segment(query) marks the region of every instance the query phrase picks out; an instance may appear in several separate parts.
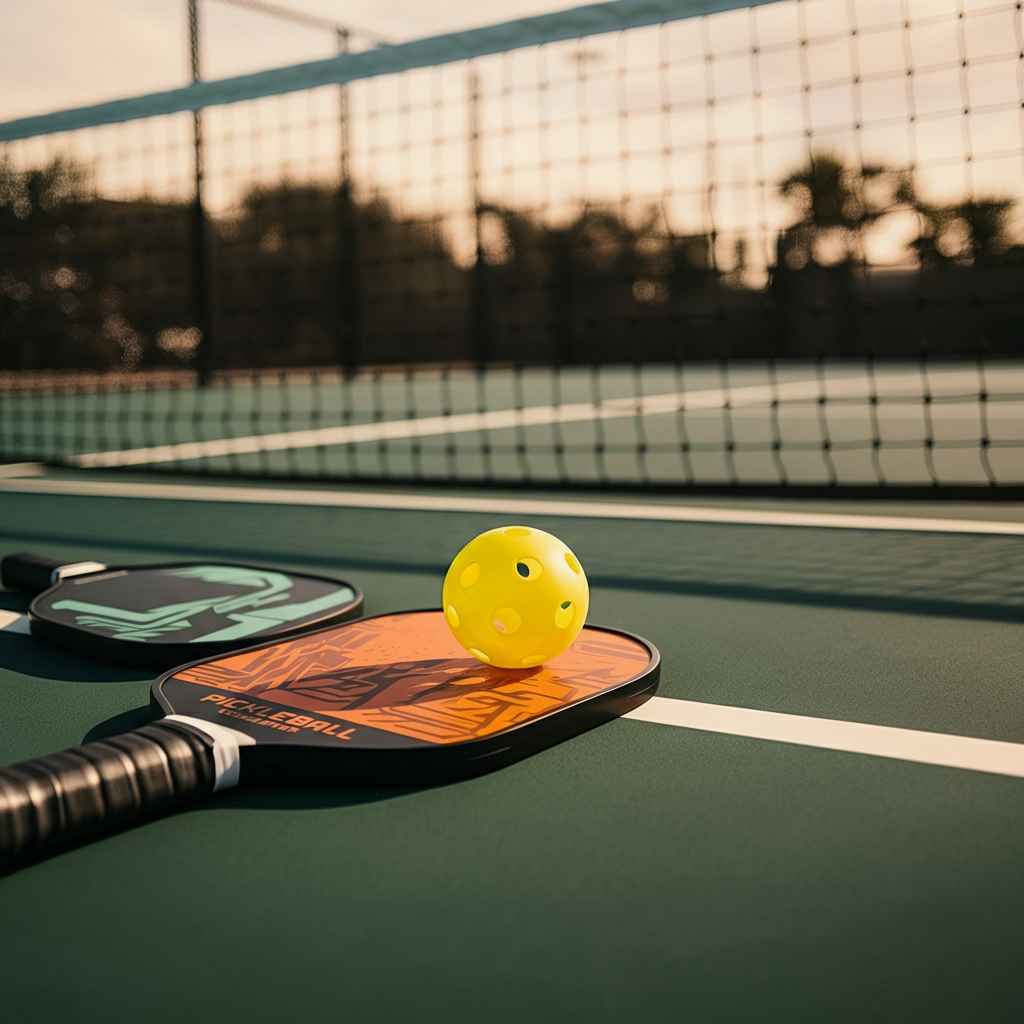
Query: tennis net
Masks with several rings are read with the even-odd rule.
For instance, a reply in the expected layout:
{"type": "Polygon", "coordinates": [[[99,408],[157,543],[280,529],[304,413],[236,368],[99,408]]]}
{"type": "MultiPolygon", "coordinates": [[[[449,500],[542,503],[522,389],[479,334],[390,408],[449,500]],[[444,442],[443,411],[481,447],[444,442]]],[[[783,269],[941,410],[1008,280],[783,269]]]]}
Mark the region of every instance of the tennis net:
{"type": "Polygon", "coordinates": [[[457,34],[344,54],[328,60],[0,125],[0,457],[99,469],[128,468],[345,480],[730,489],[1012,494],[1024,486],[1024,142],[1024,31],[1019,3],[790,0],[736,8],[724,0],[621,0],[457,34]]]}

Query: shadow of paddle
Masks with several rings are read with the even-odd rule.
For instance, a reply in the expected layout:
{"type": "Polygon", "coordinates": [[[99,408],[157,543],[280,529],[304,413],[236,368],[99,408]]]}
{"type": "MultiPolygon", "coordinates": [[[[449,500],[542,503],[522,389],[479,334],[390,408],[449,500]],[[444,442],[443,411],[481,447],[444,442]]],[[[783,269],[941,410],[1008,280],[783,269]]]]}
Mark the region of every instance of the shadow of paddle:
{"type": "Polygon", "coordinates": [[[239,809],[297,811],[327,809],[378,802],[419,792],[422,788],[406,789],[349,789],[333,787],[316,787],[246,788],[242,786],[218,794],[190,809],[199,812],[226,808],[239,809]]]}
{"type": "Polygon", "coordinates": [[[128,732],[150,723],[153,719],[149,706],[146,705],[111,717],[90,729],[82,739],[82,744],[90,743],[128,732]]]}
{"type": "Polygon", "coordinates": [[[0,610],[11,611],[22,613],[26,613],[31,599],[30,596],[14,591],[4,590],[0,590],[0,610]]]}
{"type": "MultiPolygon", "coordinates": [[[[43,643],[31,635],[0,630],[0,668],[24,675],[51,680],[98,683],[128,681],[153,677],[147,670],[116,666],[76,653],[67,652],[43,643]]],[[[26,613],[32,596],[9,590],[0,590],[0,610],[26,613]]]]}
{"type": "Polygon", "coordinates": [[[109,664],[78,653],[67,652],[43,643],[31,635],[18,634],[0,631],[0,668],[24,675],[42,679],[89,683],[125,682],[153,678],[153,674],[145,669],[131,668],[109,664]]]}

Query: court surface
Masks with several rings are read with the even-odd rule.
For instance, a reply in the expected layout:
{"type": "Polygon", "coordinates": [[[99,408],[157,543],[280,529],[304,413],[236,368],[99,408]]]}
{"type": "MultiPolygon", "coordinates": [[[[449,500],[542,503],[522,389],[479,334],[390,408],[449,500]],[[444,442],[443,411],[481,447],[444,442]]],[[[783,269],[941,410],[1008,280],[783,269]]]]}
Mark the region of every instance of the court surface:
{"type": "MultiPolygon", "coordinates": [[[[915,761],[913,732],[864,734],[909,739],[905,760],[637,720],[619,720],[495,774],[456,785],[412,791],[273,790],[225,792],[196,809],[82,847],[0,878],[0,989],[7,1021],[321,1021],[1018,1020],[1024,994],[1024,777],[915,761]]],[[[464,542],[483,529],[522,520],[560,535],[579,555],[592,581],[591,621],[636,631],[656,643],[663,657],[660,698],[828,720],[809,729],[827,742],[831,721],[1024,744],[1024,535],[985,531],[995,520],[1024,523],[1021,506],[839,505],[633,498],[632,507],[698,508],[693,521],[609,516],[500,512],[502,494],[468,512],[441,491],[431,512],[387,494],[386,507],[290,502],[288,487],[270,501],[125,497],[118,486],[151,486],[156,477],[90,474],[87,480],[114,484],[108,494],[60,494],[80,477],[64,470],[51,477],[0,480],[0,548],[121,563],[212,557],[339,573],[364,588],[367,613],[437,605],[446,564],[464,542]],[[895,516],[908,529],[822,525],[833,512],[895,516]],[[918,527],[921,517],[980,521],[979,533],[918,527]]],[[[55,651],[9,629],[0,631],[0,758],[7,764],[135,726],[147,719],[149,676],[55,651]]],[[[25,600],[0,591],[0,607],[18,612],[25,600]]]]}

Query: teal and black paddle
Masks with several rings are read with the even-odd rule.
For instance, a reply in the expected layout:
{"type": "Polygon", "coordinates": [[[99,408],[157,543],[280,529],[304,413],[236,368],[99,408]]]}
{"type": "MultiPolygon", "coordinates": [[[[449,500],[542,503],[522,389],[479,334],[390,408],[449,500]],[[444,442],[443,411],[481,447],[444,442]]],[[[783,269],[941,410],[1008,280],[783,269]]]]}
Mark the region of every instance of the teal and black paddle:
{"type": "Polygon", "coordinates": [[[36,595],[28,607],[30,633],[43,641],[106,660],[144,668],[162,669],[355,619],[362,612],[363,594],[353,585],[337,578],[214,561],[116,567],[96,562],[61,561],[25,552],[5,557],[0,564],[2,585],[36,595]]]}

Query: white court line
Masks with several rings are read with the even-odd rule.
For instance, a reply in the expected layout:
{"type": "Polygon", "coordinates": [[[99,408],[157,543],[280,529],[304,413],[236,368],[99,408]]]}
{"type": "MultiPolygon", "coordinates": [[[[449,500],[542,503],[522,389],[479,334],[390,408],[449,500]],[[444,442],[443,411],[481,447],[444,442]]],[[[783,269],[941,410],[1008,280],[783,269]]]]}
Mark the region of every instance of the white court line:
{"type": "MultiPolygon", "coordinates": [[[[778,713],[659,697],[655,696],[624,717],[634,720],[712,732],[976,771],[1024,777],[1024,745],[969,737],[778,713]]],[[[0,610],[0,631],[31,635],[27,615],[0,610]]]]}
{"type": "MultiPolygon", "coordinates": [[[[654,696],[637,709],[622,716],[632,720],[813,747],[1024,778],[1024,744],[996,741],[963,736],[793,715],[654,696]]],[[[0,610],[0,631],[31,635],[27,615],[0,610]]]]}
{"type": "MultiPolygon", "coordinates": [[[[943,425],[958,421],[978,422],[981,415],[977,398],[944,403],[932,401],[931,416],[934,423],[943,425]]],[[[904,423],[921,424],[924,418],[926,408],[919,399],[881,404],[877,407],[879,420],[885,424],[904,423]]],[[[869,423],[871,419],[871,408],[865,400],[864,405],[846,406],[831,405],[825,409],[829,425],[842,422],[869,423]]],[[[1016,399],[1002,404],[989,400],[984,413],[988,420],[1006,420],[1019,424],[1024,418],[1024,402],[1016,399]]],[[[780,405],[778,412],[781,421],[798,419],[819,419],[821,412],[816,404],[780,405]]],[[[763,419],[771,414],[770,406],[750,406],[733,407],[731,413],[734,420],[763,419]]],[[[703,414],[710,416],[722,410],[708,410],[703,414]]]]}
{"type": "MultiPolygon", "coordinates": [[[[717,410],[782,402],[816,401],[822,393],[823,383],[815,379],[777,384],[683,392],[583,403],[550,405],[377,422],[229,438],[75,455],[67,461],[82,468],[109,468],[337,445],[397,440],[600,420],[717,410]]],[[[885,400],[908,398],[921,400],[921,378],[905,374],[878,374],[875,379],[876,389],[886,387],[885,400]]],[[[869,397],[868,379],[854,376],[826,381],[823,389],[829,398],[869,397]]]]}
{"type": "Polygon", "coordinates": [[[787,714],[652,696],[645,704],[623,717],[635,720],[712,732],[956,768],[1020,777],[1024,778],[1024,744],[787,714]]]}
{"type": "Polygon", "coordinates": [[[459,513],[479,513],[529,517],[538,516],[774,526],[1023,536],[1024,522],[960,520],[953,519],[718,508],[648,504],[553,501],[533,499],[484,498],[455,495],[440,496],[338,491],[133,483],[113,481],[46,479],[0,479],[0,493],[19,493],[300,506],[385,509],[390,510],[459,513]]]}
{"type": "MultiPolygon", "coordinates": [[[[1024,745],[969,737],[778,713],[654,696],[637,709],[622,717],[634,720],[712,732],[956,768],[1024,777],[1024,745]]],[[[0,631],[31,635],[27,615],[0,610],[0,631]]]]}
{"type": "Polygon", "coordinates": [[[5,631],[27,635],[31,635],[29,620],[27,615],[20,613],[4,610],[0,610],[0,631],[5,631]]]}
{"type": "Polygon", "coordinates": [[[5,464],[0,465],[0,478],[8,478],[41,476],[45,474],[45,465],[41,463],[29,462],[5,464]]]}

